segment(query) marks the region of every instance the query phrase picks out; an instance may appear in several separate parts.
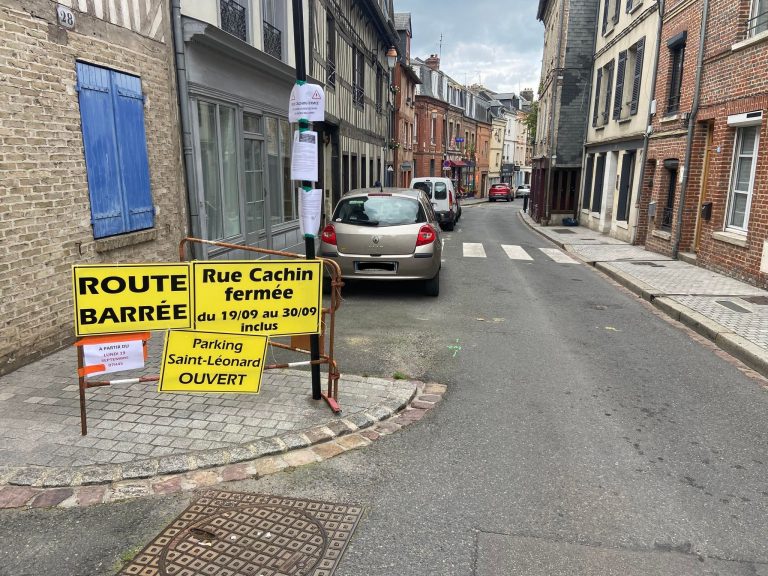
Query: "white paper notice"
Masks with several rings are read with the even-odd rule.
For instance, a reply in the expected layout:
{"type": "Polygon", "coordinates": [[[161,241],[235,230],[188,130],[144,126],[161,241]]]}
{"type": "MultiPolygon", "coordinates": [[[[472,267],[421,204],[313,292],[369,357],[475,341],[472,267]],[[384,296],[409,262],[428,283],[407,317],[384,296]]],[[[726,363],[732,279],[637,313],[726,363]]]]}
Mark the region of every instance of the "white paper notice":
{"type": "Polygon", "coordinates": [[[318,159],[317,132],[311,131],[295,131],[294,136],[291,161],[291,180],[316,182],[318,179],[318,159]]]}
{"type": "Polygon", "coordinates": [[[97,372],[89,372],[90,375],[102,374],[140,368],[144,368],[143,340],[132,340],[130,341],[83,345],[84,366],[102,365],[104,369],[97,372]]]}
{"type": "Polygon", "coordinates": [[[300,85],[296,84],[292,89],[289,102],[289,122],[295,123],[302,119],[310,121],[324,121],[324,108],[325,102],[324,91],[319,85],[313,84],[308,84],[300,85]]]}
{"type": "Polygon", "coordinates": [[[320,228],[322,203],[322,189],[314,189],[307,191],[300,187],[298,191],[299,203],[300,227],[302,235],[311,235],[316,237],[320,228]]]}

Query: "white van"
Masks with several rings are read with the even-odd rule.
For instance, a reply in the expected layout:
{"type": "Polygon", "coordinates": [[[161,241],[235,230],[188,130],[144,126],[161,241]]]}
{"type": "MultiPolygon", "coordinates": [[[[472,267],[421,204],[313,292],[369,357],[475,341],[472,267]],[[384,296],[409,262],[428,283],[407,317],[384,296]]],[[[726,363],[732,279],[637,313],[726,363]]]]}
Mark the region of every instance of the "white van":
{"type": "Polygon", "coordinates": [[[409,188],[416,189],[424,191],[431,202],[437,215],[440,226],[443,230],[451,231],[461,216],[461,208],[458,197],[455,192],[453,184],[450,178],[440,177],[416,177],[411,180],[409,188]]]}

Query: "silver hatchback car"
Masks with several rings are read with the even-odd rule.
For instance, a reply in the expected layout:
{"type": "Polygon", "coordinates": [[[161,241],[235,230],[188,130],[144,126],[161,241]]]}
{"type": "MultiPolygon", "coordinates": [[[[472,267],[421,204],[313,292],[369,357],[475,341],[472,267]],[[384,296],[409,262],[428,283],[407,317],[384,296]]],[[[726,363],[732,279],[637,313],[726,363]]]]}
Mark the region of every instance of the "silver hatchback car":
{"type": "Polygon", "coordinates": [[[400,280],[420,280],[424,282],[425,294],[432,296],[439,296],[439,274],[441,266],[442,242],[439,224],[431,203],[422,191],[402,188],[365,188],[351,191],[343,196],[334,210],[331,221],[321,232],[320,256],[334,259],[341,267],[342,277],[347,279],[387,281],[400,280]]]}

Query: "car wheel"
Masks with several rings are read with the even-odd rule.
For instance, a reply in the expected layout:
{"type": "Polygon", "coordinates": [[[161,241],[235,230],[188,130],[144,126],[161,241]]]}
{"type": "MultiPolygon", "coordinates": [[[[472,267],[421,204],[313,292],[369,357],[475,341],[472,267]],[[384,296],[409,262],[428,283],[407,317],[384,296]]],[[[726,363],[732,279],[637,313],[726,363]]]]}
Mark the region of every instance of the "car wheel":
{"type": "Polygon", "coordinates": [[[436,297],[439,295],[439,271],[432,279],[425,281],[424,286],[424,291],[427,296],[436,297]]]}

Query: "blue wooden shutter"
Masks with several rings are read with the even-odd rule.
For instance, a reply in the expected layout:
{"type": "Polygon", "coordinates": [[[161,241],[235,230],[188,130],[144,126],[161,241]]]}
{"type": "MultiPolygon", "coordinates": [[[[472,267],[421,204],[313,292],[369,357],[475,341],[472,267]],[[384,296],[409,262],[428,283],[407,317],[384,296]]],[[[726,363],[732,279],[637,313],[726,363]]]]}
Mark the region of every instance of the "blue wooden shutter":
{"type": "Polygon", "coordinates": [[[119,170],[113,106],[111,92],[109,70],[77,62],[77,74],[81,121],[94,237],[98,238],[118,234],[125,232],[121,185],[119,170]]]}
{"type": "Polygon", "coordinates": [[[77,70],[80,110],[94,239],[152,227],[154,223],[154,210],[151,197],[141,86],[139,78],[83,63],[77,62],[77,70]]]}
{"type": "Polygon", "coordinates": [[[143,99],[140,78],[111,71],[115,114],[115,121],[118,138],[119,164],[121,171],[126,219],[126,227],[128,231],[150,228],[154,226],[154,207],[152,202],[144,120],[143,99]]]}

